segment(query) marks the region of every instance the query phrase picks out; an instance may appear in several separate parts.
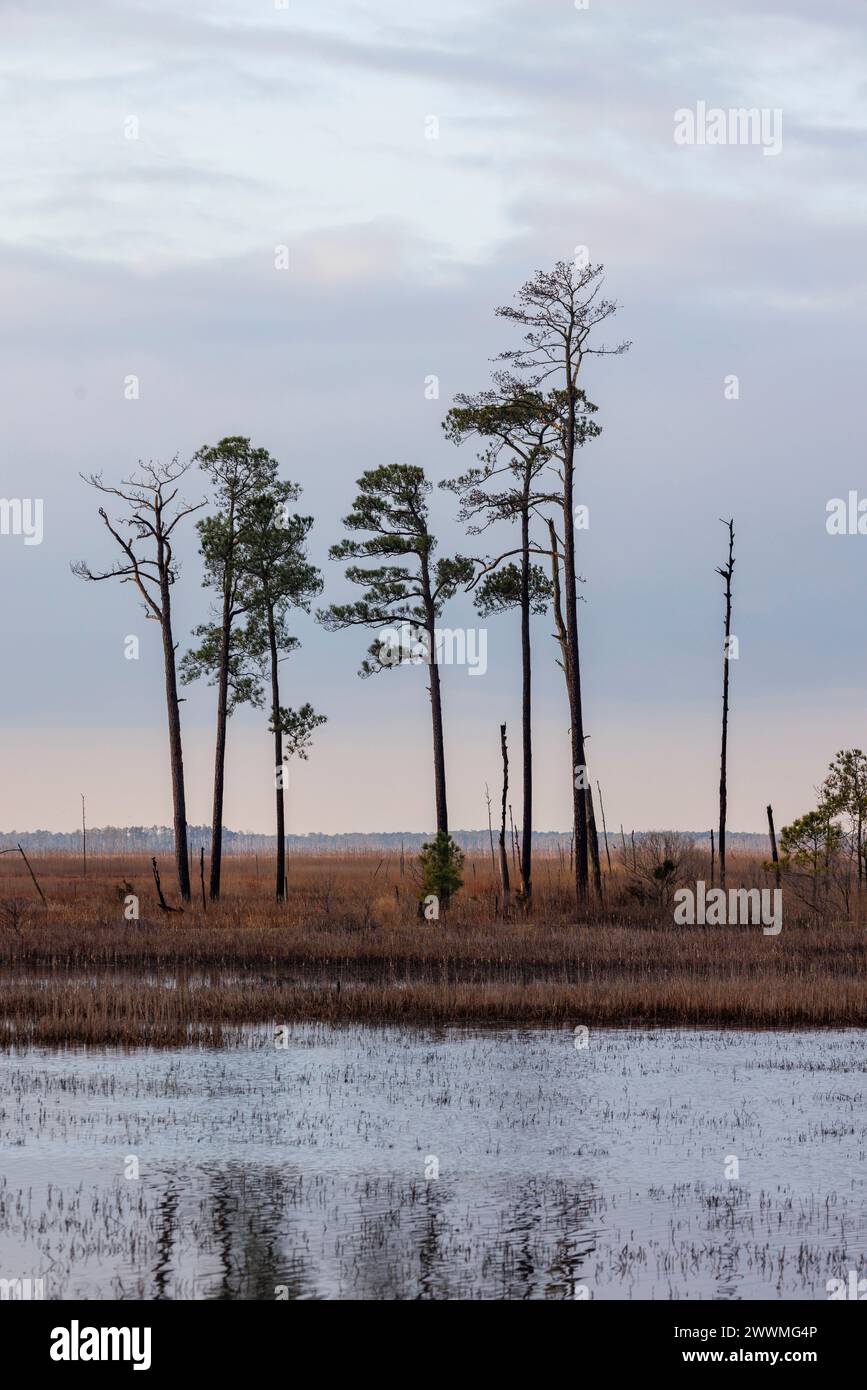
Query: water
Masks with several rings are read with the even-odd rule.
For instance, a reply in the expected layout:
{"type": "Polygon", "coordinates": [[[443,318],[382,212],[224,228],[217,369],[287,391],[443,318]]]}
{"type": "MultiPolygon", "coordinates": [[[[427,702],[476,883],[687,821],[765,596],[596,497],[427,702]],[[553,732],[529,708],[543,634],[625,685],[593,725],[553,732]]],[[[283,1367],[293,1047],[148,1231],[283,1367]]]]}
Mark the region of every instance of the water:
{"type": "Polygon", "coordinates": [[[253,1030],[235,1050],[32,1052],[0,1056],[0,1278],[43,1278],[46,1298],[387,1298],[826,1299],[826,1280],[854,1270],[866,1275],[867,1046],[860,1030],[791,1033],[591,1030],[588,1048],[577,1051],[572,1031],[382,1029],[312,1025],[289,1028],[287,1048],[277,1047],[271,1030],[253,1030]]]}

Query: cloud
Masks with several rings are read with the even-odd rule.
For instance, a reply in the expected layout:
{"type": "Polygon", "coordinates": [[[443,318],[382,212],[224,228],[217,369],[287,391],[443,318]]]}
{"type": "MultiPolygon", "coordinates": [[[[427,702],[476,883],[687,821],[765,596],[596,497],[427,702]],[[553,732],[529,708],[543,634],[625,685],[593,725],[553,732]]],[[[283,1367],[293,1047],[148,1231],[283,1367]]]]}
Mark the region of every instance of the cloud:
{"type": "MultiPolygon", "coordinates": [[[[344,579],[326,559],[363,468],[397,459],[422,464],[436,481],[470,461],[445,443],[439,422],[455,391],[482,389],[509,329],[492,314],[533,270],[585,243],[607,264],[607,290],[623,304],[617,331],[635,342],[625,358],[593,364],[587,387],[599,406],[604,435],[580,461],[580,491],[592,514],[581,557],[588,719],[595,767],[628,823],[705,824],[712,814],[719,689],[719,515],[736,514],[740,551],[736,607],[743,657],[737,672],[733,757],[759,758],[769,787],[784,785],[794,814],[821,772],[823,743],[858,742],[856,691],[867,674],[860,624],[859,548],[824,533],[825,500],[859,485],[864,289],[863,27],[840,5],[590,4],[448,0],[433,8],[298,4],[256,18],[241,0],[186,6],[49,2],[38,7],[3,5],[9,35],[0,67],[19,119],[5,124],[2,171],[8,216],[0,257],[5,384],[3,494],[45,498],[45,544],[25,551],[0,540],[0,583],[22,597],[3,620],[18,665],[3,717],[27,750],[4,784],[0,821],[14,822],[23,787],[67,825],[82,772],[62,744],[91,749],[100,726],[137,742],[126,767],[104,773],[101,792],[110,803],[112,777],[130,777],[117,806],[147,800],[139,819],[166,820],[163,784],[146,770],[161,760],[164,737],[158,646],[135,672],[122,660],[122,639],[140,617],[124,589],[75,584],[67,563],[105,545],[79,471],[127,472],[138,457],[184,455],[226,433],[248,433],[278,456],[316,518],[312,547],[336,599],[344,579]],[[784,152],[776,161],[751,148],[676,148],[673,111],[696,100],[784,106],[784,152]],[[64,724],[59,747],[25,736],[32,719],[64,724]],[[798,719],[817,707],[807,766],[798,764],[798,719]],[[684,765],[683,780],[651,776],[654,759],[684,765]],[[725,374],[739,374],[740,400],[723,399],[725,374]],[[140,400],[123,399],[127,374],[140,377],[140,400]],[[128,114],[140,118],[139,141],[123,139],[128,114]],[[289,270],[274,269],[275,246],[289,247],[289,270]],[[425,139],[426,115],[439,115],[439,139],[425,139]],[[424,381],[439,377],[440,400],[425,399],[424,381]]],[[[362,685],[354,677],[363,643],[300,619],[303,651],[289,663],[291,687],[331,716],[304,789],[307,826],[429,824],[425,693],[392,676],[362,685]],[[344,770],[360,744],[365,755],[350,786],[344,770]]],[[[492,623],[485,680],[447,679],[446,709],[456,822],[481,823],[480,787],[498,777],[491,714],[517,721],[516,633],[504,618],[492,623]]],[[[570,793],[561,776],[564,694],[543,620],[534,632],[540,735],[539,822],[567,824],[570,793]]],[[[262,729],[245,715],[232,735],[239,756],[232,819],[270,828],[266,747],[258,770],[262,729]]],[[[213,692],[193,690],[185,707],[198,819],[206,819],[213,692]]],[[[191,531],[176,599],[180,642],[206,611],[191,531]]],[[[733,816],[743,828],[762,828],[746,778],[731,787],[733,816]]],[[[466,544],[444,494],[431,503],[444,549],[466,544]]],[[[455,621],[475,620],[462,600],[455,621]]]]}

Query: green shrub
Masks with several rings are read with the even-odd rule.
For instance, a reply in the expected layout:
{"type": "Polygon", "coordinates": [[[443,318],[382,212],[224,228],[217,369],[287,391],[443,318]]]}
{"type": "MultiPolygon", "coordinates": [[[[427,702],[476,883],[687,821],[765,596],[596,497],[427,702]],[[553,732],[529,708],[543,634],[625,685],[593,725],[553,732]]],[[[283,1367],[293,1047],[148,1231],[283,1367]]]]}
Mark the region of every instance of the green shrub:
{"type": "Polygon", "coordinates": [[[444,906],[453,892],[457,892],[463,884],[462,870],[464,863],[464,854],[446,831],[438,831],[434,840],[423,845],[419,858],[422,871],[421,898],[434,894],[444,906]]]}

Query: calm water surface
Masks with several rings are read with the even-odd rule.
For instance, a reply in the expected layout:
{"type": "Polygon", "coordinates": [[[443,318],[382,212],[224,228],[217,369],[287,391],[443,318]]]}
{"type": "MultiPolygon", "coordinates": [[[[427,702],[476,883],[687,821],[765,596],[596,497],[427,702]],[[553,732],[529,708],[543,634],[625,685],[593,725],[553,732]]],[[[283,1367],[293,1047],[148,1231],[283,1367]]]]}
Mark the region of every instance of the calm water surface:
{"type": "Polygon", "coordinates": [[[48,1298],[488,1298],[825,1299],[827,1280],[853,1269],[867,1276],[867,1035],[859,1031],[779,1033],[591,1030],[588,1047],[577,1051],[571,1030],[412,1030],[315,1026],[290,1027],[287,1048],[276,1046],[272,1030],[251,1030],[242,1047],[224,1051],[26,1053],[0,1056],[0,1278],[42,1277],[48,1298]]]}

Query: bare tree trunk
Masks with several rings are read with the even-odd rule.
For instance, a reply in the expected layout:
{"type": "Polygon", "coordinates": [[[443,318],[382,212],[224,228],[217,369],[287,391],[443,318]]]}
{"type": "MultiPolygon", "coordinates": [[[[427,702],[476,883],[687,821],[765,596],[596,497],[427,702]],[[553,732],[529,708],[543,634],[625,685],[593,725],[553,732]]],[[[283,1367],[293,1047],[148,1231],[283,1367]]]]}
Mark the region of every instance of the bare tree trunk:
{"type": "Polygon", "coordinates": [[[436,832],[448,833],[448,818],[446,794],[446,782],[440,682],[438,666],[434,654],[432,658],[430,687],[434,757],[436,816],[436,832]]]}
{"type": "Polygon", "coordinates": [[[600,784],[597,778],[597,788],[599,793],[600,805],[600,810],[602,818],[604,839],[608,870],[610,874],[611,871],[611,863],[609,845],[607,837],[607,828],[605,819],[604,808],[600,784]]]}
{"type": "Polygon", "coordinates": [[[179,889],[182,900],[189,901],[191,896],[188,852],[184,773],[176,665],[176,653],[172,629],[170,585],[163,557],[163,547],[161,541],[158,546],[162,618],[161,623],[163,646],[172,785],[175,852],[179,889]]]}
{"type": "Polygon", "coordinates": [[[430,694],[431,704],[437,833],[448,833],[448,817],[446,791],[446,777],[440,681],[436,646],[435,611],[431,593],[429,566],[429,557],[425,554],[422,558],[422,586],[426,617],[426,627],[430,656],[430,694]]]}
{"type": "Polygon", "coordinates": [[[781,884],[781,875],[779,865],[779,859],[776,839],[772,806],[769,804],[767,807],[767,813],[772,860],[774,866],[776,887],[779,888],[781,884]]]}
{"type": "Polygon", "coordinates": [[[590,859],[592,867],[594,888],[600,906],[604,903],[604,898],[599,851],[599,847],[591,787],[588,782],[585,792],[587,803],[588,838],[590,859]]]}
{"type": "Polygon", "coordinates": [[[715,874],[715,855],[714,832],[711,828],[710,834],[711,856],[711,888],[714,888],[715,874]]]}
{"type": "MultiPolygon", "coordinates": [[[[231,578],[224,585],[220,658],[217,682],[217,716],[212,824],[212,838],[209,883],[209,892],[212,900],[218,900],[220,895],[222,851],[222,832],[228,705],[229,658],[231,634],[231,607],[230,592],[231,578]]],[[[230,515],[230,526],[234,521],[230,515]]]]}
{"type": "Polygon", "coordinates": [[[165,899],[161,886],[161,881],[156,858],[152,856],[152,870],[158,897],[158,902],[161,909],[166,912],[183,912],[183,908],[175,908],[170,906],[165,899]]]}
{"type": "Polygon", "coordinates": [[[520,875],[520,853],[517,832],[515,828],[511,804],[510,803],[509,808],[510,834],[513,868],[516,875],[520,875]]]}
{"type": "Polygon", "coordinates": [[[272,709],[272,719],[274,738],[274,754],[276,801],[277,847],[276,878],[276,899],[281,902],[285,897],[286,888],[285,877],[285,807],[283,782],[286,770],[283,760],[282,728],[280,718],[280,706],[277,645],[273,603],[266,597],[268,608],[268,627],[271,669],[272,709]]]}
{"type": "Polygon", "coordinates": [[[525,490],[525,503],[521,518],[522,533],[521,604],[522,694],[522,732],[523,790],[521,864],[521,889],[524,906],[529,906],[532,894],[532,715],[531,707],[532,697],[530,622],[530,559],[529,514],[525,490]]]}
{"type": "Polygon", "coordinates": [[[487,783],[485,789],[489,826],[489,833],[493,876],[495,882],[496,879],[496,862],[492,829],[491,800],[487,783]]]}
{"type": "Polygon", "coordinates": [[[575,784],[579,768],[585,768],[584,736],[578,634],[574,525],[574,463],[575,393],[570,380],[564,475],[563,509],[564,529],[563,583],[565,591],[565,619],[569,659],[567,681],[569,691],[573,809],[576,848],[575,861],[576,906],[579,913],[586,904],[588,895],[588,838],[587,803],[582,792],[575,784]]]}
{"type": "MultiPolygon", "coordinates": [[[[16,848],[21,855],[30,874],[32,880],[39,894],[43,904],[47,906],[47,901],[42,889],[39,884],[32,867],[23,848],[20,843],[17,843],[16,848]]],[[[2,853],[8,853],[13,851],[7,850],[2,853]]]]}
{"type": "Polygon", "coordinates": [[[500,726],[503,772],[501,814],[501,823],[499,837],[499,856],[503,895],[504,912],[509,907],[510,889],[508,858],[506,847],[506,819],[508,784],[508,756],[506,736],[506,723],[500,726]]]}
{"type": "MultiPolygon", "coordinates": [[[[580,681],[573,681],[573,646],[570,640],[568,618],[564,621],[561,603],[560,561],[555,525],[549,518],[548,523],[552,557],[552,607],[556,629],[556,635],[561,651],[561,664],[566,682],[570,713],[570,736],[573,777],[573,820],[574,868],[576,884],[576,901],[579,912],[587,897],[587,805],[581,783],[586,782],[583,726],[581,722],[580,681]],[[576,718],[581,726],[577,733],[576,718]],[[581,848],[583,842],[583,869],[581,848]],[[583,841],[581,831],[583,825],[583,841]]],[[[573,598],[576,602],[573,563],[572,586],[573,598]]],[[[573,867],[573,856],[570,854],[570,872],[573,867]]],[[[574,653],[577,658],[577,636],[574,653]]],[[[567,581],[567,611],[569,585],[567,581]]]]}
{"type": "Polygon", "coordinates": [[[729,665],[730,661],[729,642],[731,630],[732,596],[731,584],[734,565],[733,553],[734,539],[733,518],[724,524],[728,527],[729,537],[728,562],[724,567],[718,567],[717,572],[725,579],[725,632],[721,761],[719,797],[720,801],[719,824],[719,849],[720,887],[725,890],[726,876],[726,838],[727,786],[727,749],[729,702],[729,665]]]}

